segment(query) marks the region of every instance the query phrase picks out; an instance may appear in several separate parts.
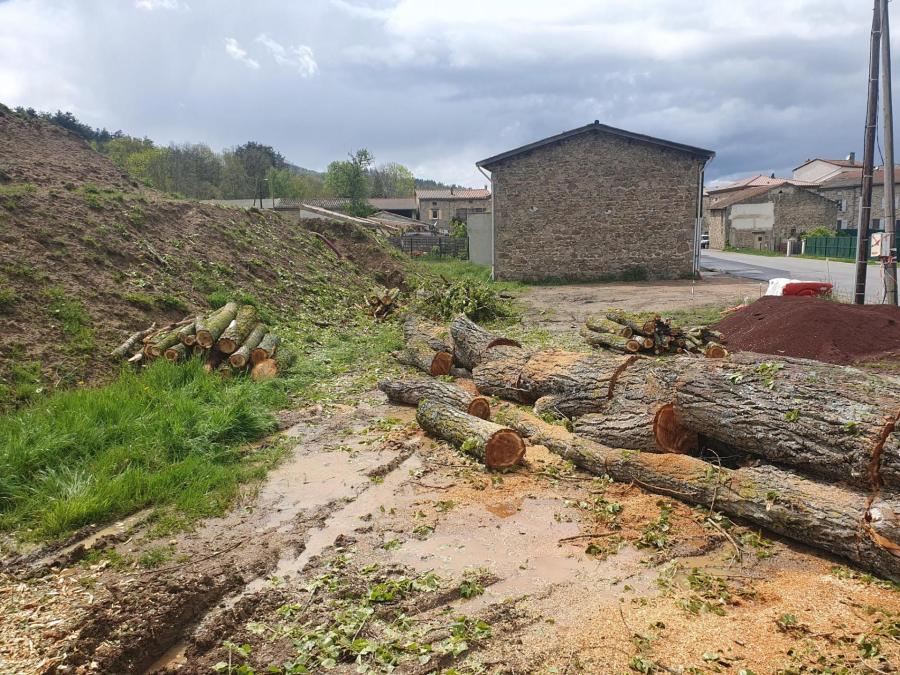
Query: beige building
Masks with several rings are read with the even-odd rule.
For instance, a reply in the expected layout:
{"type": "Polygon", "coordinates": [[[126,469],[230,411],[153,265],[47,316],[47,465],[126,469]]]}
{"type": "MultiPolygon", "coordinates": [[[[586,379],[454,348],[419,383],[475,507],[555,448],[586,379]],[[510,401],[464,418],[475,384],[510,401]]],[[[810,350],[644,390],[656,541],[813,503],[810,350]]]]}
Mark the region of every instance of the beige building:
{"type": "Polygon", "coordinates": [[[436,225],[437,229],[448,230],[452,220],[466,222],[469,214],[491,213],[491,192],[486,189],[472,189],[450,188],[434,190],[416,190],[416,198],[420,220],[436,225]]]}
{"type": "Polygon", "coordinates": [[[847,158],[843,160],[825,159],[809,159],[801,165],[795,168],[792,173],[792,178],[796,180],[817,184],[829,179],[849,169],[861,168],[862,164],[855,161],[855,153],[850,153],[847,158]]]}
{"type": "Polygon", "coordinates": [[[819,227],[831,227],[838,213],[838,204],[806,187],[799,186],[786,181],[779,185],[766,185],[711,193],[706,206],[706,224],[712,249],[722,249],[728,246],[776,251],[785,251],[788,239],[797,239],[803,232],[819,227]]]}
{"type": "Polygon", "coordinates": [[[597,122],[479,161],[477,166],[491,172],[493,200],[492,255],[494,276],[499,279],[524,280],[560,279],[587,280],[666,278],[690,277],[693,272],[697,242],[699,238],[700,203],[705,165],[715,154],[711,151],[610,127],[597,122]]]}

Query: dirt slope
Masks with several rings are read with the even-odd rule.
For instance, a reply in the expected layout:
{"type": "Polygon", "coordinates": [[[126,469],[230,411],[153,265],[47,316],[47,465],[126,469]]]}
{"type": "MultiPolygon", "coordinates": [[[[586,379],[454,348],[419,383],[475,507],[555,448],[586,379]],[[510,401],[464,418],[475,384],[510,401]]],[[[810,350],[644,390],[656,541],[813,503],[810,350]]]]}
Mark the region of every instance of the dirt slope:
{"type": "Polygon", "coordinates": [[[105,358],[110,349],[131,332],[154,321],[164,322],[210,306],[240,293],[252,298],[269,311],[270,322],[281,316],[324,323],[345,320],[362,292],[379,276],[402,265],[365,231],[320,223],[298,223],[273,212],[229,209],[170,198],[138,185],[112,163],[69,132],[38,120],[23,120],[0,105],[0,316],[5,326],[0,343],[0,405],[27,398],[37,387],[104,379],[116,367],[105,358]],[[309,225],[324,232],[344,254],[340,259],[307,229],[309,225]]]}

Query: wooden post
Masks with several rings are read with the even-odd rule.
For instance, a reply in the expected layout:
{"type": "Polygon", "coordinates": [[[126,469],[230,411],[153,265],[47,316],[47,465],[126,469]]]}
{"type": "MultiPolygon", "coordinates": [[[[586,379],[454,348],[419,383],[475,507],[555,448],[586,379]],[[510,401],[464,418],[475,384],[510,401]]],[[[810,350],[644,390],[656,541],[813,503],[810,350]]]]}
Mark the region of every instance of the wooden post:
{"type": "Polygon", "coordinates": [[[869,80],[867,110],[864,141],[864,153],[861,192],[860,216],[858,226],[854,304],[865,304],[867,265],[869,242],[869,229],[871,217],[871,208],[878,93],[881,21],[881,0],[874,0],[873,18],[870,45],[869,80]]]}
{"type": "Polygon", "coordinates": [[[890,41],[889,22],[889,0],[881,0],[881,50],[882,72],[883,116],[884,157],[884,179],[885,215],[886,219],[885,232],[889,240],[890,249],[888,258],[882,260],[884,270],[885,304],[898,305],[896,251],[896,215],[894,181],[894,156],[890,41]]]}

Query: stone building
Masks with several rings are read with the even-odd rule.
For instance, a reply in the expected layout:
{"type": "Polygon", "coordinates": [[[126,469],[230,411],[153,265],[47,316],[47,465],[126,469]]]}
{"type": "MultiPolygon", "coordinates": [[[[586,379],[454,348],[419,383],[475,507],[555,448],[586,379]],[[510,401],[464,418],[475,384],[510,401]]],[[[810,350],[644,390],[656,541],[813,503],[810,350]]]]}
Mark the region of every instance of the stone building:
{"type": "Polygon", "coordinates": [[[472,189],[450,188],[434,190],[416,190],[416,198],[420,220],[433,224],[440,230],[448,230],[452,220],[466,222],[469,214],[491,213],[491,192],[486,189],[472,189]]]}
{"type": "Polygon", "coordinates": [[[498,279],[521,280],[563,279],[592,280],[690,277],[693,272],[705,165],[715,154],[711,151],[614,128],[596,122],[480,161],[476,166],[491,172],[493,200],[492,255],[494,276],[498,279]]]}
{"type": "Polygon", "coordinates": [[[712,249],[722,249],[727,246],[777,251],[785,251],[787,239],[798,238],[803,232],[819,227],[832,227],[838,212],[838,204],[806,187],[799,186],[786,181],[779,185],[765,185],[711,194],[706,206],[706,221],[712,249]]]}
{"type": "MultiPolygon", "coordinates": [[[[822,182],[818,188],[818,193],[838,203],[838,212],[835,220],[829,227],[839,230],[856,230],[858,225],[861,191],[862,169],[856,169],[842,172],[822,182]]],[[[876,232],[884,229],[885,210],[884,195],[884,170],[878,167],[873,174],[872,207],[870,228],[876,232]]],[[[900,165],[895,170],[895,214],[900,214],[900,181],[900,165]]],[[[898,219],[897,231],[900,231],[900,219],[898,219]]]]}

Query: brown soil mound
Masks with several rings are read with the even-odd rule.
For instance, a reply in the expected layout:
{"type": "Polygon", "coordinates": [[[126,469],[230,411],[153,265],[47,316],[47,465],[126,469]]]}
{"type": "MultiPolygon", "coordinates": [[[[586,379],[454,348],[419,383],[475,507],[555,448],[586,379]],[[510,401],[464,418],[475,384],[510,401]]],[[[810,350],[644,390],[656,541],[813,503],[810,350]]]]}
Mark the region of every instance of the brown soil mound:
{"type": "Polygon", "coordinates": [[[746,308],[737,311],[714,326],[725,335],[727,347],[732,351],[747,351],[812,359],[839,364],[847,364],[893,353],[900,349],[900,308],[883,305],[851,305],[815,298],[765,296],[746,308]]]}
{"type": "Polygon", "coordinates": [[[226,208],[185,200],[176,200],[139,186],[108,160],[72,134],[40,120],[24,120],[0,105],[0,322],[4,327],[0,342],[0,407],[26,399],[36,388],[106,379],[116,367],[105,355],[128,334],[155,321],[161,324],[234,298],[257,302],[269,323],[285,317],[298,324],[341,324],[354,316],[361,297],[376,283],[387,277],[402,278],[403,263],[368,232],[357,227],[295,220],[271,211],[226,208]],[[312,225],[335,245],[340,257],[309,229],[312,225]]]}

